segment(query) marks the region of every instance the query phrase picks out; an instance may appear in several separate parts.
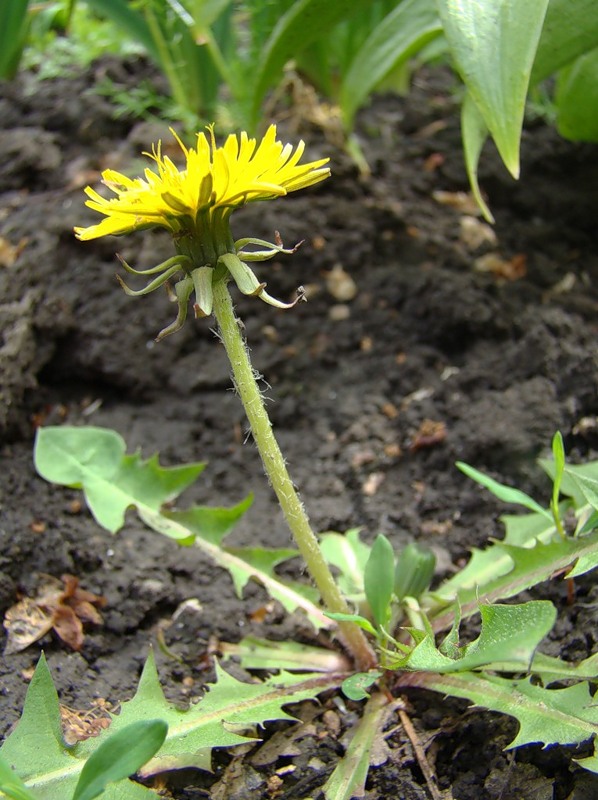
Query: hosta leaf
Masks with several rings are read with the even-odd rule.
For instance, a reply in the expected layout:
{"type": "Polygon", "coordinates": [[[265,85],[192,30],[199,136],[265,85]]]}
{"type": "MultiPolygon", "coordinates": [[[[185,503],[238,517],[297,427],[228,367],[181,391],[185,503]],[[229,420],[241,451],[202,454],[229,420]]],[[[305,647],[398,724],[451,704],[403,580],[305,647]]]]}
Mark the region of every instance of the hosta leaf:
{"type": "Polygon", "coordinates": [[[430,630],[423,640],[417,644],[411,653],[400,659],[399,665],[402,669],[431,671],[445,673],[465,671],[491,665],[495,662],[506,660],[518,665],[518,671],[527,671],[537,646],[552,628],[556,618],[556,609],[549,601],[531,601],[520,605],[480,605],[479,609],[482,621],[480,635],[475,641],[462,647],[456,659],[444,655],[436,646],[433,632],[430,630]]]}
{"type": "Polygon", "coordinates": [[[401,682],[405,685],[429,688],[446,695],[468,699],[477,706],[504,713],[516,718],[521,726],[516,738],[509,744],[509,748],[531,743],[539,743],[544,745],[559,744],[577,744],[595,737],[598,732],[598,705],[586,682],[559,689],[548,689],[531,683],[529,678],[513,680],[491,675],[464,672],[460,674],[443,675],[416,673],[408,676],[401,682]]]}
{"type": "MultiPolygon", "coordinates": [[[[270,720],[293,720],[282,708],[287,704],[315,698],[320,692],[339,686],[347,674],[319,675],[293,675],[284,672],[263,682],[242,683],[217,666],[217,678],[201,701],[186,710],[179,709],[166,700],[161,688],[153,659],[150,655],[144,668],[136,695],[129,701],[122,704],[120,714],[114,718],[111,728],[114,733],[132,722],[157,718],[164,720],[168,726],[168,734],[160,751],[139,773],[146,777],[165,770],[192,767],[209,770],[211,766],[211,754],[214,747],[228,747],[246,743],[255,737],[247,735],[248,731],[270,720]]],[[[80,745],[82,750],[89,746],[89,740],[80,745]]]]}
{"type": "Polygon", "coordinates": [[[473,195],[485,219],[493,224],[494,218],[488,206],[483,197],[479,184],[477,171],[481,153],[489,134],[488,129],[483,117],[468,92],[466,90],[461,109],[461,127],[465,166],[473,195]]]}
{"type": "Polygon", "coordinates": [[[351,4],[334,2],[327,0],[297,0],[280,18],[262,50],[261,57],[254,72],[252,83],[253,94],[252,101],[252,119],[257,121],[261,103],[268,89],[278,81],[286,62],[297,55],[302,50],[321,36],[323,32],[330,31],[334,25],[370,5],[371,0],[352,0],[351,4]]]}
{"type": "Polygon", "coordinates": [[[561,70],[557,78],[555,97],[556,109],[556,121],[557,129],[560,135],[573,141],[598,142],[598,124],[596,110],[598,103],[598,39],[595,48],[579,57],[576,61],[561,70]]]}
{"type": "Polygon", "coordinates": [[[519,176],[519,144],[530,75],[549,0],[484,0],[437,0],[437,6],[454,61],[469,92],[488,128],[507,168],[515,178],[519,176]]]}
{"type": "Polygon", "coordinates": [[[340,96],[340,105],[346,130],[351,130],[356,111],[388,73],[419,51],[430,41],[439,35],[442,31],[434,0],[403,0],[375,27],[363,45],[355,55],[344,78],[340,96]]]}
{"type": "MultiPolygon", "coordinates": [[[[113,732],[111,727],[99,737],[90,739],[86,742],[69,747],[63,742],[58,697],[43,654],[39,661],[27,692],[23,713],[17,725],[0,749],[0,754],[4,760],[22,779],[35,796],[47,800],[64,800],[73,796],[77,784],[88,757],[97,751],[102,742],[106,742],[113,732]]],[[[158,795],[151,790],[125,779],[108,785],[102,796],[103,800],[158,800],[158,795]]],[[[157,715],[148,715],[149,720],[157,715]]]]}
{"type": "Polygon", "coordinates": [[[598,46],[598,17],[595,0],[550,0],[532,71],[532,83],[538,82],[555,73],[557,70],[598,46]]]}

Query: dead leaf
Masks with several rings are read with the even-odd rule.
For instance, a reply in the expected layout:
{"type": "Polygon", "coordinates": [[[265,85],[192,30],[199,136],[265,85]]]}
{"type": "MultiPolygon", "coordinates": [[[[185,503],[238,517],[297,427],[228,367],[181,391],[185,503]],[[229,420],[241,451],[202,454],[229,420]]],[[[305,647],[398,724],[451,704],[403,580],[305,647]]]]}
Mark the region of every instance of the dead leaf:
{"type": "Polygon", "coordinates": [[[60,580],[52,576],[40,574],[40,581],[35,596],[30,598],[26,597],[7,610],[4,620],[4,626],[7,631],[7,641],[4,653],[7,655],[21,651],[53,629],[60,639],[74,650],[80,650],[84,642],[83,622],[102,624],[102,616],[97,608],[105,606],[106,599],[80,588],[78,579],[72,575],[64,574],[60,580]]]}
{"type": "Polygon", "coordinates": [[[108,705],[105,701],[98,701],[91,709],[86,711],[73,709],[63,705],[60,706],[61,723],[64,742],[69,746],[73,746],[79,742],[96,737],[111,724],[108,705]]]}
{"type": "Polygon", "coordinates": [[[52,615],[42,610],[32,598],[25,598],[6,611],[3,624],[7,632],[7,640],[3,655],[13,654],[23,650],[49,632],[53,626],[52,615]]]}
{"type": "Polygon", "coordinates": [[[63,605],[58,605],[53,609],[52,626],[54,631],[62,641],[74,650],[79,651],[83,644],[84,639],[82,622],[71,607],[63,605]]]}

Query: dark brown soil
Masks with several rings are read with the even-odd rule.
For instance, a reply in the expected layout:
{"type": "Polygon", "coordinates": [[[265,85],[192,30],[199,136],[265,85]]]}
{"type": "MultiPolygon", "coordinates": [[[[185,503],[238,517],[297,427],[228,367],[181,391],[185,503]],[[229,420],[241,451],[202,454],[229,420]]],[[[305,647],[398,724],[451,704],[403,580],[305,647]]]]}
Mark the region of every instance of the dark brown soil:
{"type": "MultiPolygon", "coordinates": [[[[453,466],[458,458],[546,499],[549,487],[536,463],[558,428],[574,461],[598,456],[598,419],[596,327],[598,258],[595,195],[598,149],[565,142],[539,122],[524,133],[521,182],[510,181],[491,150],[482,160],[481,181],[495,214],[497,243],[471,247],[460,236],[465,212],[436,194],[466,191],[453,82],[443,73],[424,73],[407,99],[381,98],[361,116],[357,133],[373,175],[361,178],[348,158],[307,125],[281,124],[284,138],[306,138],[311,155],[331,155],[333,178],[313,190],[244,210],[233,217],[236,235],[270,238],[277,229],[288,244],[307,239],[297,254],[261,268],[273,295],[289,298],[300,283],[309,288],[309,302],[280,313],[254,299],[237,298],[256,368],[263,374],[275,428],[316,530],[362,528],[366,540],[383,531],[397,547],[414,538],[436,548],[441,573],[465,557],[469,548],[500,534],[500,505],[466,480],[453,466]],[[341,268],[357,284],[355,298],[343,303],[331,287],[330,271],[341,268]],[[496,252],[519,277],[478,271],[474,264],[488,251],[496,252]],[[446,438],[422,439],[426,420],[445,425],[446,438]]],[[[45,484],[32,469],[34,425],[69,423],[113,427],[125,436],[129,450],[158,451],[166,465],[206,459],[210,464],[186,500],[216,504],[235,503],[252,491],[256,502],[234,532],[234,541],[286,547],[290,539],[251,443],[246,441],[243,412],[230,384],[228,365],[209,321],[191,322],[179,333],[154,346],[153,336],[173,318],[173,308],[161,292],[134,301],[115,282],[115,251],[142,269],[172,255],[168,237],[156,234],[83,244],[75,240],[71,227],[95,222],[81,189],[108,165],[124,170],[165,128],[116,116],[110,102],[92,91],[100,75],[108,72],[125,86],[138,81],[140,69],[108,61],[87,74],[38,84],[30,74],[0,88],[1,294],[0,382],[1,484],[0,614],[37,585],[39,573],[76,575],[85,588],[107,597],[104,626],[88,630],[82,652],[72,653],[52,635],[21,653],[0,659],[3,733],[10,729],[22,707],[29,671],[44,649],[63,703],[82,709],[99,697],[116,704],[130,696],[159,627],[181,664],[156,651],[166,695],[177,700],[197,696],[210,673],[203,658],[210,637],[233,640],[250,631],[279,638],[298,628],[276,608],[260,626],[251,617],[267,598],[257,585],[237,600],[229,578],[193,549],[184,551],[132,520],[114,539],[74,505],[80,494],[45,484]],[[175,611],[189,598],[198,598],[202,611],[186,610],[169,626],[175,611]],[[22,247],[12,264],[9,247],[22,247]]],[[[598,797],[598,778],[578,769],[562,748],[502,750],[514,736],[516,723],[429,695],[412,693],[413,718],[442,787],[457,800],[518,800],[598,797]]],[[[342,730],[356,718],[350,703],[338,734],[318,728],[322,736],[303,740],[277,797],[314,797],[343,750],[342,730]]],[[[556,581],[543,591],[563,612],[548,650],[574,660],[588,656],[596,642],[596,594],[589,580],[579,584],[577,604],[564,609],[565,587],[556,581]]],[[[418,800],[429,796],[409,743],[399,731],[389,738],[392,757],[370,773],[367,797],[418,800]]],[[[172,786],[175,798],[205,796],[231,758],[222,753],[215,775],[181,772],[172,786]]],[[[233,781],[226,798],[267,798],[266,777],[278,766],[245,766],[243,788],[233,781]]]]}

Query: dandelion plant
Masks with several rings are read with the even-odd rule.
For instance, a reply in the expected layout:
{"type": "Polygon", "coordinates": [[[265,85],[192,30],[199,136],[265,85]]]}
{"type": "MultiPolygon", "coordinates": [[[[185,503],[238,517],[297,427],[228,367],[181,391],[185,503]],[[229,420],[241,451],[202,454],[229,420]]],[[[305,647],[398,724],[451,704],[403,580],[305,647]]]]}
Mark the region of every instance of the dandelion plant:
{"type": "MultiPolygon", "coordinates": [[[[143,177],[133,179],[109,169],[102,173],[103,184],[117,196],[107,200],[91,187],[86,188],[88,206],[106,217],[100,223],[86,228],[78,227],[74,231],[81,241],[156,227],[167,229],[172,234],[176,255],[149,270],[138,270],[121,260],[126,271],[150,279],[146,286],[136,292],[120,281],[129,296],[145,295],[176,277],[174,289],[179,309],[175,321],[157,335],[158,340],[179,330],[186,320],[190,299],[194,295],[193,309],[197,319],[213,314],[231,366],[235,386],[246,411],[253,436],[267,474],[298,547],[328,611],[347,615],[350,610],[324,559],[305,510],[287,470],[285,460],[278,446],[229,292],[229,284],[234,283],[242,293],[256,297],[278,308],[291,308],[303,295],[300,289],[295,300],[287,304],[271,296],[247,263],[266,260],[285,250],[280,242],[270,243],[251,237],[234,242],[230,227],[231,212],[247,203],[272,199],[321,182],[330,175],[327,158],[301,163],[305,143],[294,146],[278,141],[276,127],[271,125],[260,143],[246,134],[230,135],[222,146],[217,146],[212,128],[198,134],[195,148],[188,148],[177,138],[186,163],[180,170],[157,143],[149,155],[156,169],[146,168],[143,177]],[[249,246],[266,249],[244,250],[249,246]]],[[[341,637],[360,668],[366,669],[374,663],[373,654],[362,631],[352,622],[340,622],[341,637]]]]}

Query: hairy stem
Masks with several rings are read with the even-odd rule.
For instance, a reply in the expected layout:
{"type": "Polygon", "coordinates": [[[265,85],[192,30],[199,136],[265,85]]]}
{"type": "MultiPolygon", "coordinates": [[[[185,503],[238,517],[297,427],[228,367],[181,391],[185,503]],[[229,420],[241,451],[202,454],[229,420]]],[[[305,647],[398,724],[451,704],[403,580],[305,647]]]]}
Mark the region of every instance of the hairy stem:
{"type": "MultiPolygon", "coordinates": [[[[232,367],[234,381],[249,421],[253,437],[261,457],[264,467],[301,554],[328,610],[337,613],[351,613],[321,553],[317,539],[311,528],[306,512],[289,475],[286,465],[273,431],[234,310],[226,281],[220,279],[213,286],[213,311],[219,327],[219,331],[232,367]]],[[[342,640],[353,656],[359,669],[364,670],[375,665],[375,656],[361,629],[352,622],[343,622],[339,625],[342,640]]]]}

